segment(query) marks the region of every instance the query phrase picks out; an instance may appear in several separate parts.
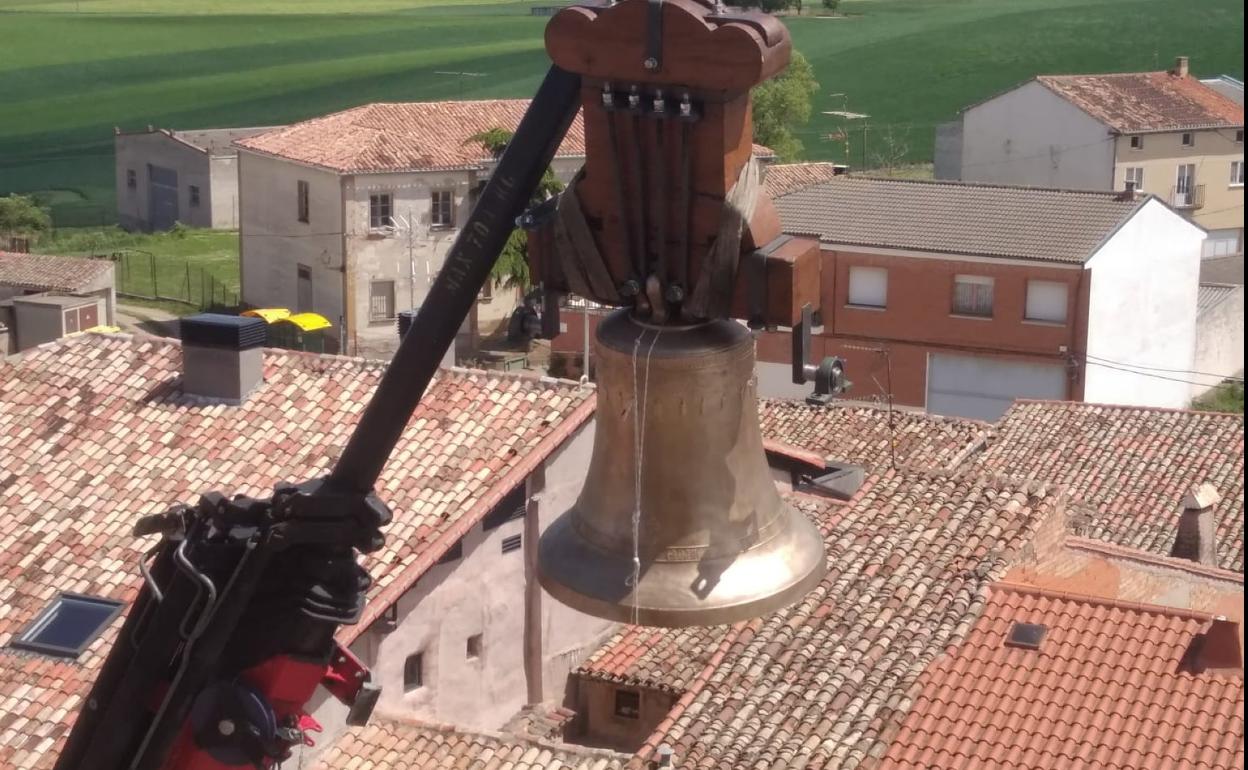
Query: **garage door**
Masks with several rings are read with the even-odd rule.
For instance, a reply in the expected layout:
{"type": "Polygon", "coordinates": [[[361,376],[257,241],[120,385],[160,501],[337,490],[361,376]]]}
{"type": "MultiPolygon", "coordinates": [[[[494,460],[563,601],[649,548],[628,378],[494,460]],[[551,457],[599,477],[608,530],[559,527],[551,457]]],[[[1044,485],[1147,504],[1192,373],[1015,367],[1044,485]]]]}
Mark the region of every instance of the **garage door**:
{"type": "Polygon", "coordinates": [[[1014,400],[1020,398],[1043,399],[1065,399],[1067,391],[1067,369],[1061,364],[1027,363],[984,357],[931,354],[928,361],[927,408],[930,413],[994,421],[1000,418],[1014,400]]]}

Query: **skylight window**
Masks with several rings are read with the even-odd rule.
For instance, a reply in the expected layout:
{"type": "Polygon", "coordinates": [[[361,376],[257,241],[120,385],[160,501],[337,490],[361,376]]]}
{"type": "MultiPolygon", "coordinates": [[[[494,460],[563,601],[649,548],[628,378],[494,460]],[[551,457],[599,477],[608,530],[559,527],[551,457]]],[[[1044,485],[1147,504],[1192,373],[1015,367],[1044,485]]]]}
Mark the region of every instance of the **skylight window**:
{"type": "Polygon", "coordinates": [[[1039,624],[1016,622],[1013,626],[1006,640],[1006,645],[1027,649],[1038,649],[1047,633],[1047,626],[1039,624]]]}
{"type": "Polygon", "coordinates": [[[62,593],[11,643],[15,647],[62,657],[76,657],[93,642],[122,610],[122,603],[96,597],[62,593]]]}

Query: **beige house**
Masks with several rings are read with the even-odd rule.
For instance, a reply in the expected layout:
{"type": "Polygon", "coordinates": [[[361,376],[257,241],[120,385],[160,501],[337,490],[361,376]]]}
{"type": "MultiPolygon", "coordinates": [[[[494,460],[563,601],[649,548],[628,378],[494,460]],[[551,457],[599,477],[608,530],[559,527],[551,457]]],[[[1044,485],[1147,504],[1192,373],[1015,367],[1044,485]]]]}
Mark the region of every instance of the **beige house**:
{"type": "Polygon", "coordinates": [[[128,230],[167,230],[177,222],[194,227],[235,230],[238,226],[238,184],[236,140],[267,131],[273,127],[232,128],[180,131],[150,127],[133,133],[115,130],[115,182],[118,224],[128,230]]]}
{"type": "MultiPolygon", "coordinates": [[[[395,322],[398,312],[419,307],[494,165],[493,157],[472,136],[494,128],[514,130],[527,107],[527,99],[452,102],[372,104],[285,127],[239,141],[240,251],[243,301],[251,305],[321,313],[336,326],[339,351],[375,357],[387,357],[396,345],[395,322]]],[[[491,285],[482,293],[468,337],[479,329],[487,333],[505,322],[516,305],[517,291],[491,285]]],[[[566,183],[577,172],[584,158],[583,126],[578,118],[553,163],[556,175],[566,183]]]]}
{"type": "Polygon", "coordinates": [[[1129,183],[1178,209],[1209,232],[1204,256],[1216,256],[1243,250],[1244,106],[1189,74],[1187,57],[1180,57],[1170,71],[1095,75],[1041,76],[964,110],[958,119],[937,129],[937,178],[1086,190],[1124,190],[1129,183]]]}

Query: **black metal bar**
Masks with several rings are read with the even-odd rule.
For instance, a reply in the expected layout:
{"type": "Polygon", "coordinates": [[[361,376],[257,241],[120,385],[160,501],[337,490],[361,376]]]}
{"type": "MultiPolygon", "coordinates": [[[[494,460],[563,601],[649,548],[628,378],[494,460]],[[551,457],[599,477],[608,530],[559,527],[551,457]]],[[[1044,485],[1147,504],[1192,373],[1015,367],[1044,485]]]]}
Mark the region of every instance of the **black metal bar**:
{"type": "Polygon", "coordinates": [[[551,66],[464,227],[456,239],[412,326],[418,332],[405,336],[328,480],[334,485],[364,493],[372,489],[407,424],[473,304],[501,250],[555,154],[579,108],[580,76],[551,66]]]}

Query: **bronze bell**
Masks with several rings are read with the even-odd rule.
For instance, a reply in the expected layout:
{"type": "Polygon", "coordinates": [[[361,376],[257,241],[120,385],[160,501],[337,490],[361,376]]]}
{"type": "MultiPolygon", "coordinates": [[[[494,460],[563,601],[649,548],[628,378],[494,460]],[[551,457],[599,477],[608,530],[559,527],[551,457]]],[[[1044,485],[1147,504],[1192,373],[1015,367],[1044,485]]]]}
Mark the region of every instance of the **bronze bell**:
{"type": "Polygon", "coordinates": [[[628,310],[618,310],[601,321],[596,340],[599,391],[595,443],[586,483],[576,504],[548,528],[540,542],[538,572],[541,583],[557,600],[589,614],[627,623],[675,627],[724,624],[767,614],[791,604],[814,587],[825,572],[823,540],[815,525],[780,498],[764,455],[757,414],[753,341],[743,325],[723,319],[685,326],[652,326],[634,319],[628,310]]]}

